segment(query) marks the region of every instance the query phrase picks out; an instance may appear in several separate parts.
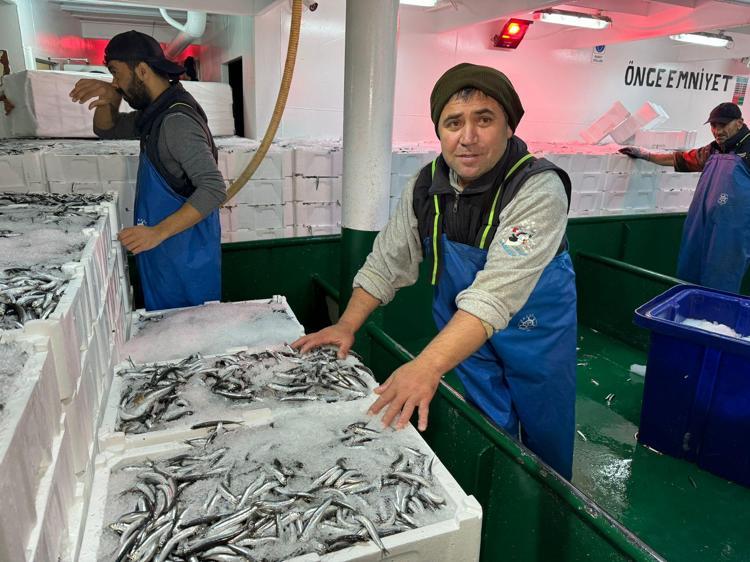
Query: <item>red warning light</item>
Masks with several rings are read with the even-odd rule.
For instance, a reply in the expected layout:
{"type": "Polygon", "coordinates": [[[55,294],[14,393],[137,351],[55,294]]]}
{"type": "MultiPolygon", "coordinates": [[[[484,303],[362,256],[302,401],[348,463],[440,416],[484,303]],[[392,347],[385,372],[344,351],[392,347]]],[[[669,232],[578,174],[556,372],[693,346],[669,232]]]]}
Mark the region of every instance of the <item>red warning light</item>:
{"type": "Polygon", "coordinates": [[[510,18],[504,25],[500,33],[492,37],[493,46],[498,48],[515,49],[519,45],[532,21],[513,18],[510,18]]]}

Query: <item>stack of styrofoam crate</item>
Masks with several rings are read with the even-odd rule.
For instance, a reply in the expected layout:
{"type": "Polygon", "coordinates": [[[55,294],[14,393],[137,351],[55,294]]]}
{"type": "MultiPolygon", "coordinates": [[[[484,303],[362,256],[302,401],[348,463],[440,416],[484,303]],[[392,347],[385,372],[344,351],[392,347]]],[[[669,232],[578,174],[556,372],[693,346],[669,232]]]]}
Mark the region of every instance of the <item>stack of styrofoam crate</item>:
{"type": "Polygon", "coordinates": [[[93,477],[92,468],[96,452],[95,430],[103,410],[103,400],[111,380],[112,365],[118,361],[129,326],[129,296],[123,288],[129,289],[123,268],[122,249],[113,239],[113,225],[120,225],[116,202],[111,202],[82,209],[99,214],[95,225],[84,231],[88,238],[78,260],[61,266],[68,280],[68,284],[56,307],[47,319],[26,321],[22,330],[12,331],[26,337],[35,337],[47,343],[55,368],[48,376],[54,377],[57,405],[64,415],[58,420],[58,438],[54,441],[49,466],[41,481],[35,502],[35,517],[14,537],[25,550],[24,556],[13,560],[52,560],[57,558],[67,539],[66,531],[68,515],[87,492],[93,477]]]}
{"type": "MultiPolygon", "coordinates": [[[[94,138],[93,125],[94,110],[88,109],[88,104],[73,103],[68,95],[79,79],[94,79],[108,82],[112,80],[111,75],[74,72],[42,71],[27,70],[3,76],[3,85],[6,96],[16,105],[7,117],[0,111],[0,128],[7,137],[94,138]]],[[[230,135],[234,133],[234,126],[232,110],[232,92],[229,84],[212,82],[188,82],[182,82],[183,87],[196,99],[207,115],[209,128],[214,135],[230,135]]],[[[120,110],[126,112],[133,110],[123,99],[120,110]]]]}
{"type": "Polygon", "coordinates": [[[137,178],[139,143],[134,140],[101,141],[86,140],[62,142],[52,147],[43,154],[44,165],[50,193],[100,193],[113,192],[117,193],[120,212],[119,222],[123,225],[132,225],[135,199],[135,187],[137,178]]]}
{"type": "Polygon", "coordinates": [[[610,132],[610,135],[615,142],[619,144],[629,144],[638,130],[649,130],[657,126],[666,121],[669,117],[665,110],[660,106],[652,102],[647,101],[634,113],[627,118],[610,132]]]}
{"type": "Polygon", "coordinates": [[[45,145],[40,142],[20,142],[6,141],[0,147],[0,191],[13,192],[44,192],[48,191],[43,159],[45,145]]]}
{"type": "Polygon", "coordinates": [[[433,147],[428,145],[418,144],[403,144],[394,147],[392,155],[391,166],[391,177],[389,207],[390,211],[390,215],[393,215],[401,197],[402,192],[406,186],[423,167],[435,159],[440,152],[433,147]]]}
{"type": "Polygon", "coordinates": [[[616,127],[630,117],[630,113],[621,102],[616,101],[606,113],[585,130],[580,133],[580,135],[586,143],[593,144],[597,144],[610,134],[616,127]]]}
{"type": "MultiPolygon", "coordinates": [[[[0,560],[26,560],[26,546],[37,522],[44,513],[46,501],[36,502],[37,496],[48,498],[46,483],[57,468],[61,440],[58,436],[65,421],[57,383],[56,367],[49,338],[30,336],[19,330],[0,332],[0,346],[2,346],[3,364],[0,371],[14,368],[9,362],[14,355],[20,367],[11,377],[10,381],[5,380],[2,393],[5,397],[0,417],[0,499],[0,560]]],[[[66,452],[60,462],[69,464],[70,455],[66,452]]],[[[68,486],[69,497],[72,483],[68,486]]],[[[72,469],[67,472],[72,477],[72,469]]]]}
{"type": "Polygon", "coordinates": [[[343,164],[343,154],[339,141],[324,141],[314,142],[294,141],[288,144],[292,152],[293,175],[285,179],[285,190],[284,195],[285,203],[291,205],[294,211],[294,236],[313,236],[339,233],[341,229],[341,211],[343,164]]]}
{"type": "MultiPolygon", "coordinates": [[[[284,204],[283,189],[285,176],[291,176],[291,155],[289,150],[272,145],[266,154],[250,180],[234,198],[221,208],[220,213],[222,232],[222,241],[228,242],[287,237],[293,235],[294,218],[292,207],[284,204]]],[[[237,179],[257,152],[259,142],[238,137],[215,138],[219,154],[219,168],[228,186],[237,179]]]]}
{"type": "Polygon", "coordinates": [[[646,130],[642,129],[635,132],[634,145],[642,148],[661,150],[679,150],[690,149],[695,145],[697,133],[695,130],[690,131],[684,130],[671,131],[665,130],[646,130]]]}
{"type": "Polygon", "coordinates": [[[572,186],[570,217],[667,212],[683,212],[688,209],[700,173],[678,173],[667,167],[663,167],[641,159],[636,160],[619,153],[617,145],[591,145],[572,143],[534,143],[532,150],[538,156],[547,158],[567,172],[571,178],[572,186]]]}

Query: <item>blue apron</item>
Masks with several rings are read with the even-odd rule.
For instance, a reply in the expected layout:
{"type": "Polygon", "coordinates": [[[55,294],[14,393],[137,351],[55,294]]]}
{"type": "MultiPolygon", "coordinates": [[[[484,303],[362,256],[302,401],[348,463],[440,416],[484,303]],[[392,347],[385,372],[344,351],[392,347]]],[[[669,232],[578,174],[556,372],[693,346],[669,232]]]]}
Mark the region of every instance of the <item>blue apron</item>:
{"type": "Polygon", "coordinates": [[[750,171],[739,155],[715,153],[709,157],[701,176],[689,209],[683,232],[676,277],[689,282],[734,293],[739,291],[742,280],[750,262],[750,171]]]}
{"type": "MultiPolygon", "coordinates": [[[[215,210],[197,224],[165,240],[155,248],[135,255],[147,310],[158,310],[197,305],[221,298],[221,260],[219,210],[215,210]]],[[[180,209],[187,199],[174,191],[151,163],[145,152],[141,152],[138,171],[135,210],[135,225],[154,226],[180,209]]]]}
{"type": "MultiPolygon", "coordinates": [[[[495,334],[478,350],[454,369],[466,390],[467,398],[497,424],[515,436],[519,436],[524,444],[566,479],[571,479],[575,423],[576,371],[576,332],[577,328],[575,276],[569,254],[563,251],[548,264],[526,303],[511,319],[507,328],[495,334]]],[[[458,293],[472,284],[478,272],[483,269],[487,258],[487,250],[450,241],[442,234],[443,268],[434,293],[433,313],[438,329],[442,330],[457,311],[455,301],[458,293]]],[[[431,238],[425,240],[425,253],[432,253],[431,238]]]]}

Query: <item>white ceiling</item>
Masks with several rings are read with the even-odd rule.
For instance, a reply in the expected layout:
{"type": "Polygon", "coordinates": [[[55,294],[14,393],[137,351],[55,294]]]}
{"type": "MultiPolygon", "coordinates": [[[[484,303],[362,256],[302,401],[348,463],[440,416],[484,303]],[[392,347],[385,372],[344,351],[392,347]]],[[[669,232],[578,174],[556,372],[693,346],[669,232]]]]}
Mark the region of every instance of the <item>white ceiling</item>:
{"type": "MultiPolygon", "coordinates": [[[[565,4],[547,0],[440,0],[434,9],[403,6],[400,11],[401,28],[411,31],[429,33],[444,32],[480,23],[492,22],[513,16],[531,19],[533,11],[553,7],[595,13],[602,12],[614,21],[610,29],[598,31],[576,31],[571,47],[581,47],[651,38],[692,31],[715,31],[722,30],[737,34],[750,34],[750,0],[570,0],[565,4]]],[[[206,0],[48,0],[51,4],[82,21],[95,22],[167,25],[159,14],[157,7],[165,7],[176,20],[183,20],[186,9],[206,10],[206,0]]],[[[257,15],[281,3],[289,3],[290,0],[211,0],[210,12],[218,14],[257,15]]],[[[551,25],[537,22],[534,26],[547,26],[551,25]]]]}

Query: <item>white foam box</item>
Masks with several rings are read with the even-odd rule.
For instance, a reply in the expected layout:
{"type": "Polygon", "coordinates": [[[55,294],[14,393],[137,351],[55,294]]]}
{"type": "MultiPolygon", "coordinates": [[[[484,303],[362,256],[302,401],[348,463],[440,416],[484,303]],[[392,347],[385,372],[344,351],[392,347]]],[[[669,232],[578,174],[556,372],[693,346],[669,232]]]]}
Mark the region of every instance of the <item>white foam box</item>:
{"type": "Polygon", "coordinates": [[[67,263],[63,270],[63,273],[73,271],[69,279],[69,284],[62,296],[57,306],[47,320],[30,320],[24,326],[24,334],[50,337],[51,348],[55,363],[58,382],[59,398],[63,400],[71,397],[75,391],[81,371],[80,358],[81,349],[85,344],[85,336],[87,329],[83,323],[90,322],[87,291],[81,289],[83,282],[82,266],[72,270],[67,263]]]}
{"type": "Polygon", "coordinates": [[[607,173],[618,174],[629,174],[633,172],[636,160],[618,152],[614,152],[606,157],[606,169],[607,173]]]}
{"type": "Polygon", "coordinates": [[[295,146],[293,150],[293,167],[292,174],[308,177],[330,177],[341,176],[343,173],[343,151],[337,148],[321,146],[317,147],[313,146],[295,146]]]}
{"type": "Polygon", "coordinates": [[[391,196],[389,199],[389,216],[393,216],[396,211],[396,210],[401,199],[400,196],[391,196]]]}
{"type": "Polygon", "coordinates": [[[675,212],[682,212],[687,211],[692,201],[695,191],[692,189],[660,189],[657,193],[657,205],[660,211],[675,212]]]}
{"type": "Polygon", "coordinates": [[[636,146],[653,149],[664,150],[679,150],[690,149],[695,145],[696,131],[679,130],[675,131],[655,130],[640,130],[636,132],[634,143],[636,146]]]}
{"type": "Polygon", "coordinates": [[[35,502],[38,516],[26,546],[25,558],[19,559],[31,562],[44,562],[60,559],[65,535],[68,512],[74,501],[76,478],[72,462],[72,434],[63,415],[63,430],[55,439],[53,446],[53,461],[46,470],[42,478],[35,502]]]}
{"type": "Polygon", "coordinates": [[[634,135],[641,127],[640,123],[633,114],[631,116],[621,123],[610,132],[610,135],[615,142],[622,145],[629,144],[633,144],[634,135]]]}
{"type": "Polygon", "coordinates": [[[260,206],[239,204],[234,206],[222,207],[220,218],[223,213],[222,229],[227,231],[252,230],[279,229],[294,225],[294,208],[291,204],[275,205],[266,205],[260,206]]]}
{"type": "Polygon", "coordinates": [[[615,213],[656,211],[656,191],[652,186],[646,185],[643,188],[636,185],[631,185],[630,178],[625,174],[608,174],[608,184],[603,195],[601,210],[615,213]]]}
{"type": "Polygon", "coordinates": [[[584,141],[590,144],[596,144],[603,140],[608,135],[621,123],[631,115],[620,101],[616,101],[609,110],[590,126],[579,134],[584,141]]]}
{"type": "Polygon", "coordinates": [[[324,225],[320,226],[304,225],[299,225],[294,227],[295,236],[301,237],[335,235],[341,233],[341,227],[340,223],[335,225],[324,225]]]}
{"type": "Polygon", "coordinates": [[[222,232],[221,243],[249,242],[250,241],[289,238],[295,237],[295,227],[285,227],[278,229],[252,230],[243,229],[235,231],[222,232]]]}
{"type": "Polygon", "coordinates": [[[555,154],[545,154],[545,158],[557,165],[569,174],[582,174],[603,173],[608,171],[607,164],[608,166],[609,157],[598,154],[572,153],[557,153],[555,154]]]}
{"type": "Polygon", "coordinates": [[[131,314],[130,338],[124,350],[124,355],[139,363],[172,360],[185,357],[192,353],[213,354],[221,353],[229,348],[246,346],[267,347],[278,345],[282,342],[291,342],[304,335],[304,328],[298,321],[284,296],[274,294],[271,298],[227,303],[209,302],[198,306],[150,312],[140,309],[131,314]],[[155,324],[149,319],[162,318],[162,322],[155,324]]]}
{"type": "Polygon", "coordinates": [[[97,361],[93,354],[86,354],[83,360],[82,371],[78,381],[78,385],[73,396],[64,402],[64,409],[71,433],[72,443],[72,460],[75,473],[84,470],[90,459],[91,446],[94,441],[96,433],[96,421],[99,411],[99,393],[97,381],[98,374],[96,365],[97,361]]]}
{"type": "Polygon", "coordinates": [[[341,201],[342,197],[342,177],[311,177],[296,176],[284,179],[284,202],[320,202],[329,203],[341,201]]]}
{"type": "MultiPolygon", "coordinates": [[[[436,457],[433,464],[433,477],[443,489],[448,500],[455,508],[451,516],[441,521],[386,537],[382,541],[389,554],[385,555],[370,541],[321,556],[313,553],[285,559],[289,562],[379,562],[413,560],[411,561],[453,562],[458,560],[470,562],[479,560],[481,533],[482,509],[474,497],[466,494],[441,462],[436,457]]],[[[147,459],[156,460],[186,452],[190,447],[174,442],[120,452],[116,451],[104,452],[97,456],[94,481],[79,562],[96,562],[103,530],[109,522],[105,518],[111,476],[113,471],[121,467],[142,462],[147,459]]],[[[409,424],[403,431],[424,443],[416,430],[409,424]]],[[[421,449],[430,450],[425,443],[421,449]]]]}
{"type": "MultiPolygon", "coordinates": [[[[233,181],[239,177],[253,158],[257,149],[254,143],[240,142],[237,145],[216,143],[219,150],[218,157],[219,169],[226,180],[233,181]]],[[[284,156],[289,152],[277,147],[271,146],[251,178],[255,180],[266,179],[281,179],[292,174],[287,172],[288,161],[284,156]]]]}
{"type": "Polygon", "coordinates": [[[32,189],[31,186],[42,185],[46,183],[46,178],[41,151],[31,151],[21,154],[6,154],[0,155],[0,191],[13,191],[18,192],[37,191],[40,189],[32,189]]]}
{"type": "Polygon", "coordinates": [[[66,148],[48,151],[44,155],[44,166],[48,180],[58,182],[75,182],[101,184],[105,182],[135,182],[137,178],[138,166],[138,155],[130,154],[86,154],[85,147],[77,147],[73,149],[66,148]],[[75,152],[84,152],[76,155],[75,152]]]}
{"type": "Polygon", "coordinates": [[[293,203],[294,213],[294,226],[333,226],[341,223],[341,205],[337,202],[332,203],[298,202],[293,203]]]}
{"type": "Polygon", "coordinates": [[[580,192],[574,191],[571,195],[570,214],[573,216],[584,216],[597,215],[601,209],[603,198],[603,192],[580,192]]]}
{"type": "MultiPolygon", "coordinates": [[[[100,451],[124,451],[189,439],[207,434],[212,429],[191,429],[192,425],[218,419],[229,419],[242,422],[246,427],[255,427],[269,424],[272,420],[272,413],[270,409],[255,402],[255,408],[228,408],[219,414],[216,409],[206,413],[195,411],[193,415],[170,422],[169,428],[130,435],[116,429],[124,379],[116,374],[118,369],[127,369],[133,366],[130,362],[124,362],[114,367],[111,377],[111,384],[104,408],[101,424],[97,433],[98,447],[100,451]]],[[[159,365],[167,363],[149,363],[159,365]]],[[[238,351],[239,348],[230,351],[238,351]]]]}
{"type": "Polygon", "coordinates": [[[604,190],[606,174],[598,172],[593,172],[591,173],[569,173],[572,185],[572,191],[577,192],[587,193],[594,192],[600,192],[604,190]]]}
{"type": "Polygon", "coordinates": [[[663,191],[667,191],[675,189],[687,189],[694,190],[697,186],[701,173],[662,172],[658,177],[657,187],[663,191]]]}
{"type": "Polygon", "coordinates": [[[646,101],[633,115],[633,116],[643,129],[648,130],[658,126],[669,119],[668,113],[659,105],[649,101],[646,101]]]}
{"type": "Polygon", "coordinates": [[[391,167],[391,173],[409,177],[416,175],[422,168],[437,157],[437,153],[433,152],[405,151],[396,149],[392,152],[391,167]]]}
{"type": "Polygon", "coordinates": [[[0,511],[0,560],[22,560],[25,558],[12,554],[23,548],[38,515],[34,499],[41,484],[40,478],[46,468],[54,459],[54,440],[61,430],[62,407],[60,401],[54,362],[48,338],[29,336],[15,332],[4,333],[0,339],[1,343],[13,343],[28,354],[25,364],[14,380],[16,387],[12,395],[7,398],[0,423],[0,495],[3,507],[0,511]]]}
{"type": "MultiPolygon", "coordinates": [[[[25,70],[4,76],[3,83],[5,94],[16,106],[6,120],[8,137],[93,138],[93,110],[88,110],[88,104],[73,103],[68,95],[78,81],[83,78],[95,79],[111,82],[111,75],[71,72],[25,70]]],[[[184,82],[183,87],[192,94],[207,114],[209,128],[214,135],[230,135],[234,133],[233,125],[231,89],[228,84],[209,82],[184,82]]],[[[133,111],[124,100],[119,109],[123,112],[133,111]]]]}
{"type": "Polygon", "coordinates": [[[232,206],[240,204],[253,205],[281,205],[284,201],[285,182],[288,178],[282,179],[252,179],[247,182],[235,196],[226,204],[232,206]]]}

